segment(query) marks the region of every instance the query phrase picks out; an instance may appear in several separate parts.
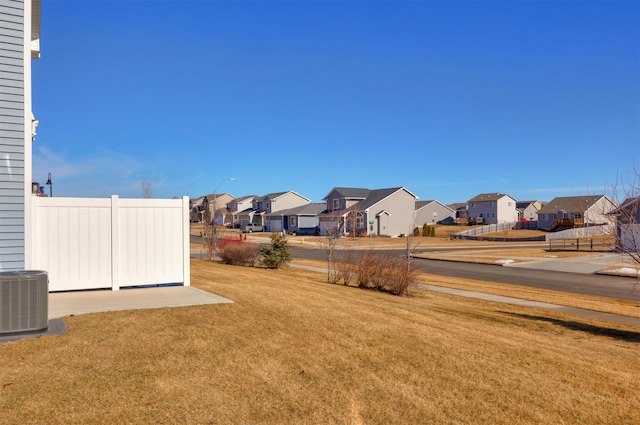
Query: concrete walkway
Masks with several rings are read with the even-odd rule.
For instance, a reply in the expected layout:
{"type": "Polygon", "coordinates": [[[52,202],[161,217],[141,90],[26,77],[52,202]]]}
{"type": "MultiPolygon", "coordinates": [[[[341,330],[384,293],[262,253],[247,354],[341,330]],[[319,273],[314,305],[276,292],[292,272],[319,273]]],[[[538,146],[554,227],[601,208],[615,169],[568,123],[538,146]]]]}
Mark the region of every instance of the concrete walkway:
{"type": "MultiPolygon", "coordinates": [[[[567,314],[573,316],[632,326],[640,328],[640,318],[611,314],[589,310],[569,307],[553,304],[533,301],[510,297],[489,294],[443,287],[430,285],[418,284],[418,288],[431,291],[465,297],[509,304],[529,307],[567,314]]],[[[326,269],[322,268],[302,265],[290,264],[291,267],[326,273],[326,269]]]]}
{"type": "Polygon", "coordinates": [[[533,301],[510,297],[481,293],[437,286],[418,284],[419,288],[436,292],[443,293],[471,298],[522,306],[536,308],[565,314],[580,317],[633,326],[640,328],[640,318],[630,317],[582,309],[569,307],[553,304],[533,301]]]}

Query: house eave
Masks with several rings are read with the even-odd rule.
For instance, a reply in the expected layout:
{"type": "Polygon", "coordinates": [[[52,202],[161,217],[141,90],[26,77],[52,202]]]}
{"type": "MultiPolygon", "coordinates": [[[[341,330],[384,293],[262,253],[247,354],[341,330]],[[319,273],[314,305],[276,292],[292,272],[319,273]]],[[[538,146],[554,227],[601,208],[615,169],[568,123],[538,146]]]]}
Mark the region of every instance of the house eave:
{"type": "Polygon", "coordinates": [[[33,59],[40,59],[40,38],[41,16],[41,0],[31,0],[31,35],[30,39],[31,57],[33,59]]]}

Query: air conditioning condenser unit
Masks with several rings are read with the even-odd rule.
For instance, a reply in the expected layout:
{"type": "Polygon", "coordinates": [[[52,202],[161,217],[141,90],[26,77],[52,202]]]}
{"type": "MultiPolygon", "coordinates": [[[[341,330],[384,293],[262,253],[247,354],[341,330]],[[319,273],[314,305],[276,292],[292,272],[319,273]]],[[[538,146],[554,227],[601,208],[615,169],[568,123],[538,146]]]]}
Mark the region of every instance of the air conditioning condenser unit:
{"type": "Polygon", "coordinates": [[[44,271],[28,271],[16,271],[0,272],[0,335],[27,332],[34,332],[47,329],[48,325],[48,274],[44,271]]]}

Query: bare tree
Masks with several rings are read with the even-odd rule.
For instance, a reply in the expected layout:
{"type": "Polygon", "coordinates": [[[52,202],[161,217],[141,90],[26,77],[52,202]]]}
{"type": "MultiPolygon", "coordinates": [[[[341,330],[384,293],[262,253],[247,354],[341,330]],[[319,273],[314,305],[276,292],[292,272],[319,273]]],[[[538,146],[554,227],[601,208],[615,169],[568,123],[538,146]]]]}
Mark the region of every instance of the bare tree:
{"type": "Polygon", "coordinates": [[[152,198],[153,191],[151,182],[148,180],[144,180],[141,184],[142,193],[142,197],[146,199],[152,198]]]}
{"type": "Polygon", "coordinates": [[[335,280],[331,277],[336,275],[333,270],[333,260],[334,252],[339,243],[341,237],[343,232],[343,226],[339,225],[335,227],[328,230],[324,240],[321,244],[321,248],[325,257],[327,261],[327,282],[331,283],[335,280]]]}
{"type": "Polygon", "coordinates": [[[614,217],[616,226],[616,238],[615,245],[617,251],[627,254],[637,266],[640,266],[640,171],[634,167],[631,177],[621,180],[620,177],[612,189],[612,197],[615,203],[620,205],[610,213],[614,217]]]}

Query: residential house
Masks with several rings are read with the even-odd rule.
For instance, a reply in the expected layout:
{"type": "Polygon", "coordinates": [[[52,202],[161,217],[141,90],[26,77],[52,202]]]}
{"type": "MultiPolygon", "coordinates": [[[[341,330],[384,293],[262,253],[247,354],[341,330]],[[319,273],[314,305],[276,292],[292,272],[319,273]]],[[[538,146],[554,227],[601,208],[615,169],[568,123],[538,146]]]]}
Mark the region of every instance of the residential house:
{"type": "Polygon", "coordinates": [[[189,203],[190,213],[190,220],[192,223],[199,222],[203,221],[203,215],[205,210],[203,205],[205,196],[201,196],[195,199],[190,199],[189,203]]]}
{"type": "Polygon", "coordinates": [[[404,187],[371,190],[362,188],[333,188],[325,198],[326,204],[326,211],[319,215],[321,234],[327,234],[334,229],[341,229],[346,234],[354,233],[359,234],[367,233],[380,236],[396,236],[409,234],[413,229],[416,196],[404,187]]]}
{"type": "Polygon", "coordinates": [[[468,221],[468,206],[466,202],[464,203],[457,203],[449,204],[448,207],[455,211],[454,222],[460,224],[466,224],[468,221]]]}
{"type": "Polygon", "coordinates": [[[556,197],[541,208],[538,212],[538,229],[549,231],[563,230],[569,228],[581,227],[593,225],[607,224],[612,220],[608,214],[617,206],[605,195],[587,195],[582,196],[556,197]]]}
{"type": "Polygon", "coordinates": [[[234,215],[234,226],[242,227],[247,224],[252,223],[261,225],[267,227],[267,222],[266,218],[267,214],[308,204],[311,203],[309,199],[293,191],[286,191],[267,194],[261,197],[253,197],[250,207],[233,213],[234,215]]]}
{"type": "Polygon", "coordinates": [[[536,221],[538,212],[543,206],[541,202],[536,200],[537,201],[516,201],[516,208],[518,212],[518,221],[536,221]]]}
{"type": "Polygon", "coordinates": [[[190,217],[192,222],[196,222],[205,221],[210,223],[215,219],[217,224],[226,225],[231,225],[232,221],[232,214],[227,210],[227,204],[236,198],[226,192],[221,194],[211,194],[197,198],[194,200],[190,200],[190,217]]]}
{"type": "Polygon", "coordinates": [[[283,228],[287,233],[298,233],[302,232],[309,233],[315,233],[315,229],[319,227],[319,214],[323,212],[326,208],[325,203],[312,203],[267,214],[267,231],[282,231],[283,228]]]}
{"type": "Polygon", "coordinates": [[[481,221],[485,224],[493,224],[518,221],[518,212],[516,208],[516,200],[507,194],[497,193],[484,193],[476,196],[468,201],[468,216],[470,220],[474,220],[481,221]]]}
{"type": "Polygon", "coordinates": [[[24,270],[34,267],[34,246],[33,241],[34,231],[32,219],[32,144],[35,138],[35,131],[37,124],[33,116],[32,109],[31,59],[38,59],[40,55],[40,22],[41,0],[0,0],[0,41],[2,39],[0,59],[0,154],[2,161],[0,169],[0,271],[24,270]]]}
{"type": "Polygon", "coordinates": [[[255,195],[248,195],[233,200],[226,204],[227,209],[231,215],[232,224],[234,228],[239,228],[249,223],[253,223],[253,214],[250,213],[256,213],[253,209],[253,204],[254,200],[259,196],[255,195]],[[241,212],[243,214],[243,218],[246,217],[244,213],[251,214],[249,218],[245,218],[245,222],[242,222],[240,216],[241,212]]]}
{"type": "Polygon", "coordinates": [[[456,213],[453,209],[443,204],[436,200],[429,200],[425,201],[417,201],[415,204],[415,217],[414,226],[421,227],[425,224],[431,225],[448,220],[453,223],[456,213]]]}
{"type": "Polygon", "coordinates": [[[215,221],[216,224],[225,225],[232,225],[232,215],[227,206],[234,198],[233,196],[227,193],[221,193],[223,194],[207,195],[204,200],[204,204],[208,212],[210,217],[212,217],[211,221],[215,221]]]}
{"type": "Polygon", "coordinates": [[[614,217],[616,225],[616,247],[619,251],[630,253],[634,259],[640,259],[640,197],[633,197],[627,199],[617,208],[609,213],[614,217]]]}

